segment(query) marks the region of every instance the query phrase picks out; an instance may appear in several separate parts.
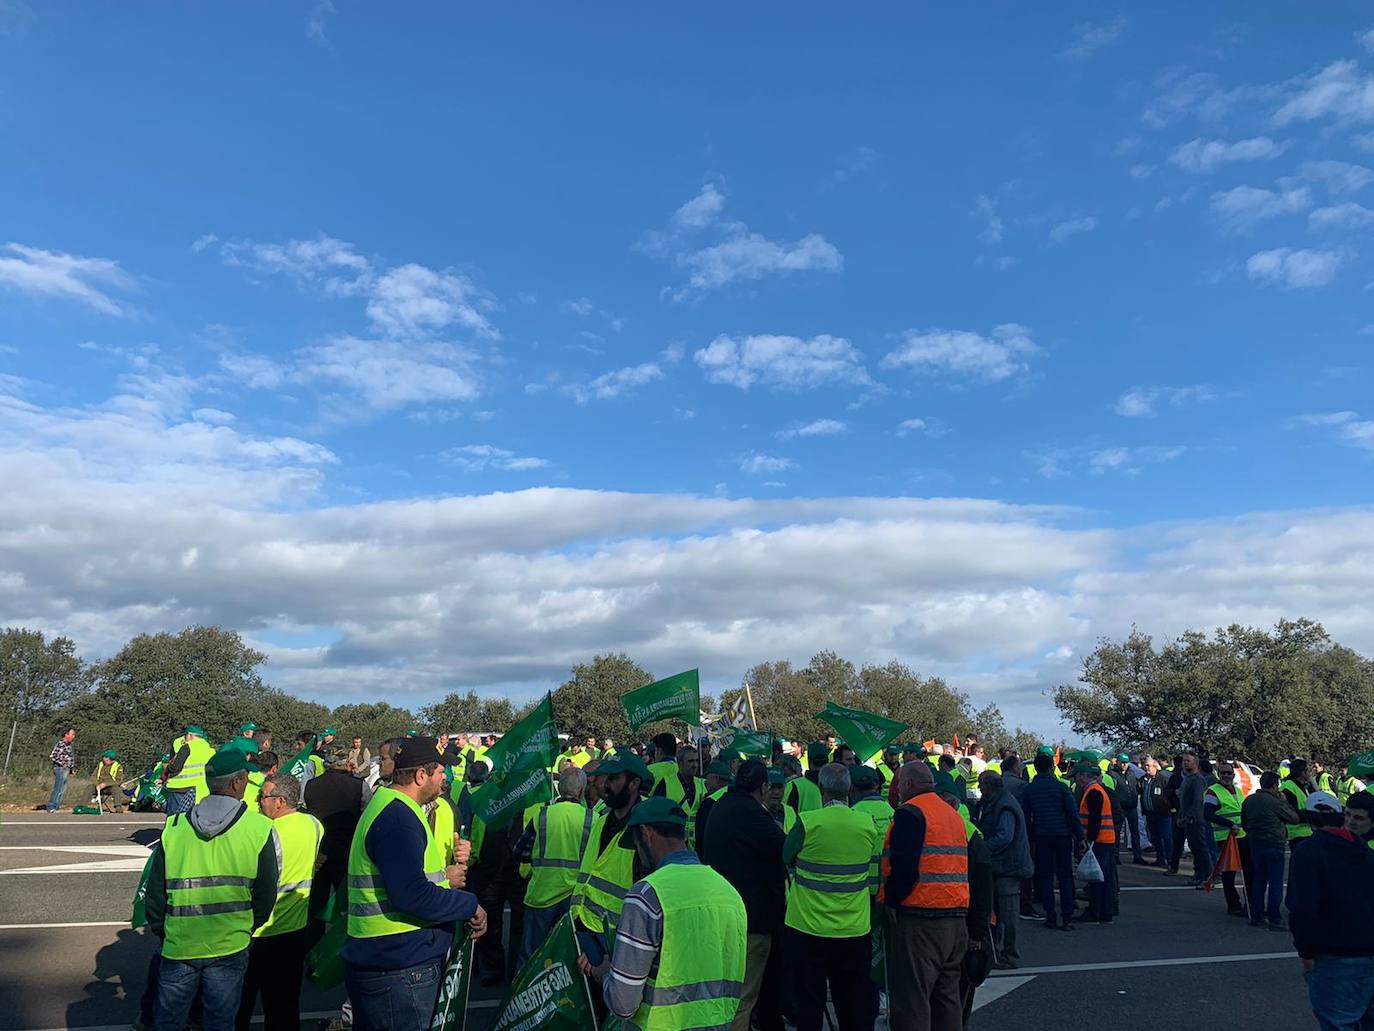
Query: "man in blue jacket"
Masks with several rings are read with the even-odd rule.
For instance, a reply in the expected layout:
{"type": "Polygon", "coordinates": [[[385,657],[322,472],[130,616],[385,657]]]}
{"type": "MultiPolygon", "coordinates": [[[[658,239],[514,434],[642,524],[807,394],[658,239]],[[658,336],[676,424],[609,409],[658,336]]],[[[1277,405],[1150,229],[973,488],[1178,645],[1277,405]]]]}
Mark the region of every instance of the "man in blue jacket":
{"type": "Polygon", "coordinates": [[[1323,1031],[1374,1026],[1374,852],[1369,845],[1374,829],[1374,795],[1364,790],[1347,799],[1342,828],[1320,828],[1292,855],[1287,899],[1292,935],[1306,976],[1310,1003],[1323,1031]]]}
{"type": "Polygon", "coordinates": [[[1073,844],[1084,839],[1084,829],[1071,792],[1054,774],[1054,756],[1040,753],[1034,759],[1036,775],[1026,790],[1026,816],[1029,833],[1034,845],[1035,869],[1038,897],[1045,914],[1047,929],[1061,928],[1066,931],[1074,929],[1071,922],[1075,909],[1073,873],[1073,844]],[[1057,879],[1060,901],[1058,920],[1056,916],[1054,888],[1057,879]]]}
{"type": "Polygon", "coordinates": [[[457,923],[469,922],[476,938],[486,932],[486,915],[473,894],[458,889],[466,874],[462,865],[445,869],[443,855],[424,816],[423,807],[442,793],[444,772],[434,737],[397,738],[390,749],[395,768],[389,788],[378,788],[359,821],[351,846],[348,870],[348,939],[342,950],[347,991],[353,1006],[355,1031],[423,1031],[428,1028],[457,923]]]}

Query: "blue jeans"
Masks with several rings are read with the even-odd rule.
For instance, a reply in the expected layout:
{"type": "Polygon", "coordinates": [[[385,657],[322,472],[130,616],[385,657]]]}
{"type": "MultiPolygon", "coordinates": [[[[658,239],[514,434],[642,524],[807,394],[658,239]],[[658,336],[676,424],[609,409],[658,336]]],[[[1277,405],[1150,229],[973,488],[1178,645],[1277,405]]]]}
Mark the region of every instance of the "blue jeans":
{"type": "Polygon", "coordinates": [[[195,803],[195,788],[190,788],[176,790],[166,789],[164,803],[164,812],[169,816],[185,812],[189,812],[195,803]]]}
{"type": "Polygon", "coordinates": [[[1173,820],[1170,813],[1145,812],[1145,816],[1149,836],[1155,848],[1155,866],[1168,866],[1173,852],[1173,820]]]}
{"type": "Polygon", "coordinates": [[[162,957],[159,968],[155,1031],[184,1031],[194,1000],[199,990],[203,1006],[202,1028],[206,1031],[232,1031],[239,1004],[243,980],[248,965],[249,951],[245,949],[230,956],[195,960],[178,960],[162,957]]]}
{"type": "Polygon", "coordinates": [[[54,785],[46,807],[50,811],[60,810],[70,771],[63,766],[53,765],[54,785]]]}
{"type": "Polygon", "coordinates": [[[345,963],[345,987],[353,1008],[353,1031],[428,1031],[441,984],[442,963],[435,961],[407,969],[391,971],[362,970],[345,963]]]}
{"type": "Polygon", "coordinates": [[[1374,1031],[1374,956],[1354,957],[1323,956],[1317,956],[1313,970],[1305,975],[1312,1009],[1322,1031],[1374,1031]]]}
{"type": "MultiPolygon", "coordinates": [[[[523,938],[519,955],[519,962],[522,967],[536,949],[541,946],[552,931],[554,926],[562,916],[570,911],[571,896],[569,898],[544,908],[526,906],[523,929],[523,938]]],[[[507,973],[513,978],[516,972],[512,970],[507,973]]]]}
{"type": "Polygon", "coordinates": [[[1035,878],[1038,898],[1045,913],[1047,922],[1052,926],[1056,923],[1056,913],[1054,891],[1056,880],[1058,885],[1060,898],[1060,919],[1066,924],[1071,920],[1075,909],[1072,854],[1072,838],[1065,836],[1040,836],[1035,839],[1035,878]]]}
{"type": "Polygon", "coordinates": [[[1247,887],[1251,917],[1254,922],[1266,916],[1269,924],[1278,925],[1282,920],[1281,906],[1284,890],[1284,851],[1282,847],[1252,845],[1250,851],[1251,862],[1247,887]]]}

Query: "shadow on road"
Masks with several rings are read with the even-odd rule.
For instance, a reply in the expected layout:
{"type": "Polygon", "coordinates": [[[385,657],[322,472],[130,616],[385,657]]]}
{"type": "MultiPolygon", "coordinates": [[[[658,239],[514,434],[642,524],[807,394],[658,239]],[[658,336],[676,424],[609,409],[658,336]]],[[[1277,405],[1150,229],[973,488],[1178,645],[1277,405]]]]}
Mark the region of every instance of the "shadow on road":
{"type": "Polygon", "coordinates": [[[150,847],[160,839],[161,832],[161,828],[153,827],[145,827],[133,831],[128,837],[129,841],[145,847],[150,847]]]}
{"type": "Polygon", "coordinates": [[[131,1023],[138,1014],[138,998],[143,989],[150,955],[156,943],[149,934],[126,928],[119,931],[114,942],[102,947],[97,951],[91,979],[82,987],[83,998],[69,1004],[66,1011],[67,1027],[99,1026],[127,1021],[131,1023]]]}

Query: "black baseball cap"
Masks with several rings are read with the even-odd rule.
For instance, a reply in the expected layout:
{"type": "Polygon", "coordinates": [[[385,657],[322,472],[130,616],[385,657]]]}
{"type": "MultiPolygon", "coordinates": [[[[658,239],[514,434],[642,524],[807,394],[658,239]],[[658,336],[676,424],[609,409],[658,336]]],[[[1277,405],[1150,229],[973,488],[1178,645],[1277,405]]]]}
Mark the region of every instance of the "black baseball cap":
{"type": "Polygon", "coordinates": [[[396,770],[419,768],[440,762],[437,739],[429,736],[415,736],[401,739],[394,744],[391,751],[391,757],[396,770]]]}

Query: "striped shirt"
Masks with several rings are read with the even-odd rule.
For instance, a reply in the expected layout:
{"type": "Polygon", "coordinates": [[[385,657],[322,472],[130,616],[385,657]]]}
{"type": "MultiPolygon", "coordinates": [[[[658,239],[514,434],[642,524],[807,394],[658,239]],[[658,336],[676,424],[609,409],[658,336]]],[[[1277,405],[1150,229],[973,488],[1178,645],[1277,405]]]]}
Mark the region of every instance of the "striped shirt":
{"type": "MultiPolygon", "coordinates": [[[[651,884],[640,879],[626,895],[619,923],[616,927],[611,968],[604,976],[602,987],[603,998],[612,1012],[622,1018],[632,1017],[642,1003],[645,981],[656,970],[663,941],[664,918],[662,906],[651,884]]],[[[685,849],[668,854],[660,864],[701,865],[695,852],[685,849]]]]}

